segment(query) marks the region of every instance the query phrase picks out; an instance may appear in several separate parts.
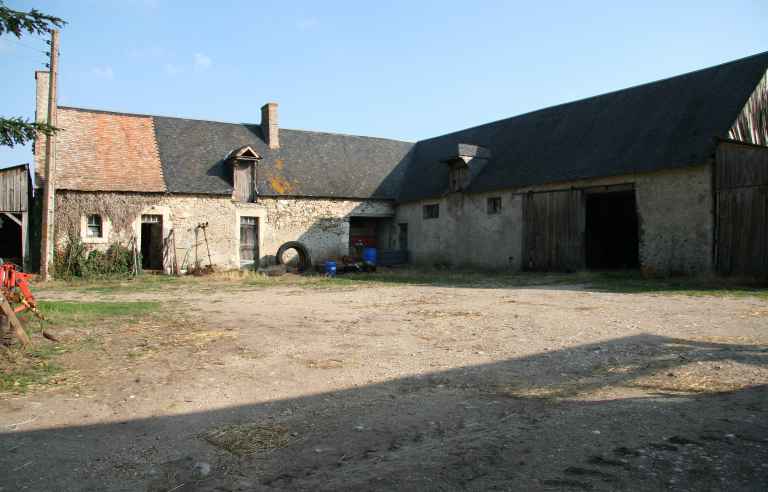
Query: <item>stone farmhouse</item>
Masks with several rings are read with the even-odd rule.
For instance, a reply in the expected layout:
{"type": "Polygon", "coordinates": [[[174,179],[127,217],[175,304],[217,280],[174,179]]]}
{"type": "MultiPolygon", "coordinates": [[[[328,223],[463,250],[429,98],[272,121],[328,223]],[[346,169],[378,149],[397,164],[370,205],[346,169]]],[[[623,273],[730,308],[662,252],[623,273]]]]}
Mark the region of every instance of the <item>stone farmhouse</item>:
{"type": "MultiPolygon", "coordinates": [[[[66,107],[57,107],[56,122],[64,130],[55,138],[55,187],[54,238],[60,246],[71,233],[97,248],[114,241],[136,242],[146,268],[169,270],[173,252],[178,263],[190,265],[208,255],[201,243],[205,234],[213,264],[226,269],[273,262],[280,244],[298,240],[308,248],[315,262],[344,255],[362,244],[385,250],[407,250],[413,263],[514,270],[558,270],[640,268],[651,274],[718,272],[729,274],[768,274],[768,52],[698,71],[505,119],[414,143],[378,138],[285,129],[278,126],[278,104],[263,105],[260,124],[236,124],[66,107]]],[[[47,120],[48,72],[37,72],[37,120],[47,120]]],[[[46,147],[42,138],[35,145],[37,184],[45,182],[46,147]]]]}

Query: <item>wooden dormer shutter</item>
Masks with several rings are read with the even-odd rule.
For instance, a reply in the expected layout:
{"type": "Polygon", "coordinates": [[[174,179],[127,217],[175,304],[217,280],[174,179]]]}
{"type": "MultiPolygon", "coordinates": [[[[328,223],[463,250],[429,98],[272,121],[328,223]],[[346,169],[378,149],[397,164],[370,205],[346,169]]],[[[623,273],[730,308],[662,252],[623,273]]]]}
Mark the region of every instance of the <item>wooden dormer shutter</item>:
{"type": "Polygon", "coordinates": [[[236,161],[234,165],[234,190],[235,200],[243,202],[251,202],[255,201],[255,183],[256,179],[255,172],[255,163],[252,161],[236,161]]]}
{"type": "Polygon", "coordinates": [[[257,164],[261,157],[249,146],[244,146],[230,152],[226,159],[232,165],[233,187],[233,197],[236,201],[245,202],[255,202],[257,194],[256,185],[258,176],[257,175],[258,169],[257,164]]]}

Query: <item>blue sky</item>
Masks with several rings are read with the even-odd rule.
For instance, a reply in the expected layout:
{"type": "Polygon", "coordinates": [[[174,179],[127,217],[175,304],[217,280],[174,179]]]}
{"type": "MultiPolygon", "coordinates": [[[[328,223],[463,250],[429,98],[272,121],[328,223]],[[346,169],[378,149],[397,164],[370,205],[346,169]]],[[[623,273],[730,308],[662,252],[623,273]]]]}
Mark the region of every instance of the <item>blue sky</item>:
{"type": "MultiPolygon", "coordinates": [[[[236,122],[259,122],[262,103],[276,100],[280,105],[280,123],[282,127],[397,138],[412,141],[560,103],[667,77],[768,50],[768,4],[765,0],[699,1],[543,1],[539,2],[487,1],[320,1],[68,0],[6,0],[6,6],[20,10],[35,8],[64,18],[70,23],[62,30],[59,105],[236,122]]],[[[34,117],[34,70],[43,68],[46,61],[44,40],[29,35],[20,40],[8,35],[0,37],[0,115],[34,117]]],[[[0,148],[0,166],[32,161],[30,148],[0,148]]]]}

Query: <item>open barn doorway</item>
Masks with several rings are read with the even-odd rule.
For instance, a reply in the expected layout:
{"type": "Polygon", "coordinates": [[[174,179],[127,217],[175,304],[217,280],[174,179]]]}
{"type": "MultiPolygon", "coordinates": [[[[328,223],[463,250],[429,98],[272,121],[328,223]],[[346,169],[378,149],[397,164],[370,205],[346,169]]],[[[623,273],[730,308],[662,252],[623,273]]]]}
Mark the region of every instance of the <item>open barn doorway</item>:
{"type": "Polygon", "coordinates": [[[22,239],[22,230],[20,214],[13,214],[0,212],[0,258],[21,265],[23,264],[22,239]]]}
{"type": "Polygon", "coordinates": [[[142,268],[149,270],[162,270],[163,266],[163,221],[162,215],[142,215],[141,232],[141,250],[142,268]]]}
{"type": "Polygon", "coordinates": [[[634,187],[627,189],[591,191],[586,193],[586,264],[589,269],[605,270],[610,269],[633,269],[639,267],[639,224],[634,187]]]}

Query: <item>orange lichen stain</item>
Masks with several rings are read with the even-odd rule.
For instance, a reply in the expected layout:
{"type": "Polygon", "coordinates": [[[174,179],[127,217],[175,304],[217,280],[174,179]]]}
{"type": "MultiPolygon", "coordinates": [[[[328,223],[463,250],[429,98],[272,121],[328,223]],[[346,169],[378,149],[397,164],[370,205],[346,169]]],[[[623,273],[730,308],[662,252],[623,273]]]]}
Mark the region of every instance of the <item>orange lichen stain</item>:
{"type": "Polygon", "coordinates": [[[275,162],[275,168],[278,170],[282,170],[284,166],[284,162],[283,159],[277,159],[275,162]]]}
{"type": "Polygon", "coordinates": [[[272,176],[270,179],[270,184],[274,191],[280,194],[285,194],[293,192],[294,188],[292,183],[284,178],[280,176],[272,176]]]}

